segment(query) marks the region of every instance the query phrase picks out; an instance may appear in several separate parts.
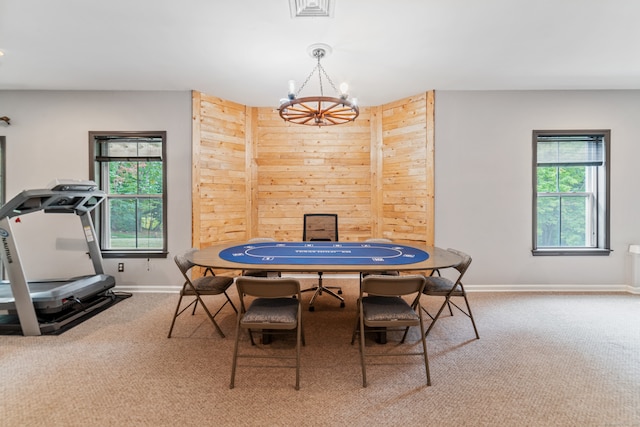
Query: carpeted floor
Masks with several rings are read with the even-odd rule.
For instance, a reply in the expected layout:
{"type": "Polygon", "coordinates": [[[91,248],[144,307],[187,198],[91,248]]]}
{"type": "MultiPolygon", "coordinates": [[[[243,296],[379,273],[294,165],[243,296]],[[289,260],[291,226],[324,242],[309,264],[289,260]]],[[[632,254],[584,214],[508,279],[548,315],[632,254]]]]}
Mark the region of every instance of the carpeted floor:
{"type": "MultiPolygon", "coordinates": [[[[411,426],[416,425],[461,426],[640,426],[640,297],[626,294],[475,293],[470,296],[481,339],[476,341],[469,320],[462,315],[443,316],[427,338],[433,386],[426,388],[424,370],[419,357],[403,359],[396,365],[374,365],[368,368],[368,388],[362,388],[358,347],[349,345],[354,324],[357,280],[332,280],[325,283],[343,285],[348,306],[343,309],[326,294],[316,302],[316,312],[303,311],[307,346],[302,351],[301,389],[295,392],[293,369],[238,367],[235,390],[228,389],[234,330],[233,310],[225,308],[218,318],[228,338],[220,339],[203,312],[179,317],[172,339],[166,337],[178,294],[136,294],[59,336],[0,336],[0,426],[171,426],[175,425],[248,426],[411,426]]],[[[292,341],[280,339],[261,351],[292,351],[292,341]]],[[[371,351],[390,351],[396,345],[392,335],[385,346],[368,341],[371,351]]],[[[416,331],[411,332],[408,345],[419,345],[416,331]]],[[[248,348],[248,338],[243,335],[242,346],[248,348]]],[[[426,305],[435,308],[436,300],[429,300],[426,305]]]]}

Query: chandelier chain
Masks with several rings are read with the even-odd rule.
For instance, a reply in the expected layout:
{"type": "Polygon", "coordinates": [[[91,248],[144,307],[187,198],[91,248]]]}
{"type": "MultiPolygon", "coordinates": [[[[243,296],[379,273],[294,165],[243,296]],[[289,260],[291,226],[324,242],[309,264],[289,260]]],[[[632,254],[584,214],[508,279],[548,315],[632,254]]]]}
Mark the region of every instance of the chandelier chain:
{"type": "Polygon", "coordinates": [[[323,84],[322,75],[324,76],[331,86],[336,93],[338,92],[337,88],[330,77],[321,64],[321,60],[325,55],[325,51],[322,49],[317,49],[313,52],[313,56],[317,59],[317,64],[300,87],[295,95],[297,98],[310,80],[316,71],[318,72],[320,95],[324,96],[323,84]]]}
{"type": "MultiPolygon", "coordinates": [[[[322,66],[318,63],[320,71],[322,72],[327,80],[330,84],[334,91],[335,92],[337,93],[338,91],[335,85],[331,79],[322,66]]],[[[322,93],[322,79],[320,79],[320,89],[322,93]]]]}
{"type": "Polygon", "coordinates": [[[296,93],[295,96],[297,98],[302,91],[311,78],[318,68],[319,66],[319,62],[316,66],[308,76],[304,82],[300,87],[296,93]]]}

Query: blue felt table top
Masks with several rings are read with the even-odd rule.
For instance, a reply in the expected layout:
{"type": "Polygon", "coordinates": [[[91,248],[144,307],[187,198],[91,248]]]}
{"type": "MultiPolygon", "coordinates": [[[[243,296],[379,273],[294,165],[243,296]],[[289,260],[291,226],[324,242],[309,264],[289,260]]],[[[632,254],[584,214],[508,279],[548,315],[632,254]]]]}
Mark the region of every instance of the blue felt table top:
{"type": "Polygon", "coordinates": [[[429,254],[421,249],[392,243],[342,242],[315,242],[274,242],[252,243],[231,247],[221,251],[219,255],[224,260],[238,263],[268,265],[272,264],[317,265],[375,265],[388,266],[408,264],[420,262],[429,258],[429,254]]]}

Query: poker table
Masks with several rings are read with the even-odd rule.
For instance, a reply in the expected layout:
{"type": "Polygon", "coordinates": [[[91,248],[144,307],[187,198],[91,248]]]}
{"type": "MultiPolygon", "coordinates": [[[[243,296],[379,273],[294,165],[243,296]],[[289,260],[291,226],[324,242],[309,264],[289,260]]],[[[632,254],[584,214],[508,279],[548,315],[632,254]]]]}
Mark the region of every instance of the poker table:
{"type": "Polygon", "coordinates": [[[460,257],[446,250],[430,246],[365,242],[330,242],[326,241],[298,242],[282,242],[276,241],[259,243],[245,242],[225,243],[204,248],[190,254],[190,261],[199,266],[219,269],[303,272],[372,272],[391,269],[401,271],[420,271],[453,267],[461,261],[460,257]]]}

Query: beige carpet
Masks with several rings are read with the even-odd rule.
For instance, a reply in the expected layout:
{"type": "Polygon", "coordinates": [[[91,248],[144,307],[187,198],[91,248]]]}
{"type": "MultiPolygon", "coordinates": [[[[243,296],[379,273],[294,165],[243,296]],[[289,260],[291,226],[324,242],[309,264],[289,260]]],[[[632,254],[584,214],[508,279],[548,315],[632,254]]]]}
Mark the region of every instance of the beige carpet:
{"type": "MultiPolygon", "coordinates": [[[[347,307],[342,309],[326,294],[318,300],[316,312],[303,311],[307,343],[302,352],[301,391],[295,391],[293,369],[239,367],[234,390],[228,390],[235,318],[229,308],[221,313],[221,326],[229,335],[222,340],[202,312],[179,317],[173,339],[166,338],[177,294],[137,294],[61,335],[36,337],[0,336],[0,425],[7,426],[236,426],[329,426],[338,425],[361,426],[640,426],[640,297],[621,294],[471,294],[481,339],[475,340],[469,319],[461,315],[442,317],[428,338],[433,386],[426,388],[424,370],[419,358],[409,358],[393,366],[373,365],[368,370],[369,387],[362,388],[357,345],[349,345],[354,322],[357,281],[335,280],[325,282],[344,285],[347,307]]],[[[292,342],[279,340],[263,351],[290,351],[292,342]]],[[[368,342],[370,350],[389,351],[395,344],[383,345],[368,342]]],[[[409,338],[410,345],[418,345],[416,331],[409,338]]],[[[246,336],[241,343],[247,348],[246,336]]]]}

